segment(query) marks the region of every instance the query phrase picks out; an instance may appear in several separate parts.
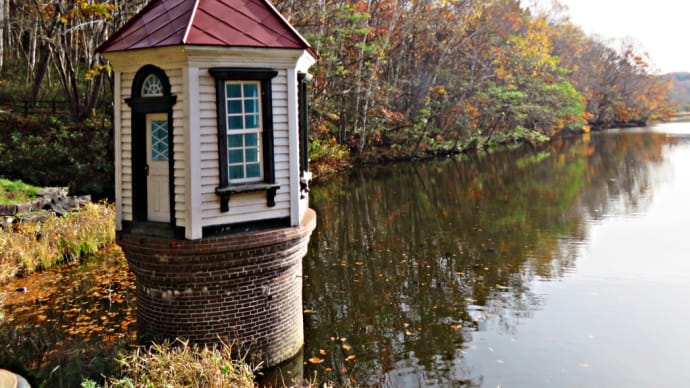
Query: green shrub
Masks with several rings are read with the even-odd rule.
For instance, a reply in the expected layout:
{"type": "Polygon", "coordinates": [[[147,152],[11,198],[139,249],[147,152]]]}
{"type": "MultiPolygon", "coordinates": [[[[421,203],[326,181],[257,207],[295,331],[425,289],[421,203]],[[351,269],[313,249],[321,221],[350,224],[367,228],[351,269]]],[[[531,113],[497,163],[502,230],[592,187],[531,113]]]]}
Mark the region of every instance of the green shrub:
{"type": "Polygon", "coordinates": [[[338,144],[335,138],[331,137],[323,142],[317,138],[311,140],[309,150],[310,166],[317,175],[323,175],[335,172],[349,165],[349,150],[347,146],[338,144]]]}
{"type": "Polygon", "coordinates": [[[98,198],[111,197],[114,190],[112,130],[109,122],[96,123],[90,122],[68,125],[54,118],[38,120],[3,113],[0,117],[0,155],[0,170],[6,179],[20,179],[33,185],[44,187],[51,186],[69,186],[71,193],[82,194],[91,194],[98,198]]]}

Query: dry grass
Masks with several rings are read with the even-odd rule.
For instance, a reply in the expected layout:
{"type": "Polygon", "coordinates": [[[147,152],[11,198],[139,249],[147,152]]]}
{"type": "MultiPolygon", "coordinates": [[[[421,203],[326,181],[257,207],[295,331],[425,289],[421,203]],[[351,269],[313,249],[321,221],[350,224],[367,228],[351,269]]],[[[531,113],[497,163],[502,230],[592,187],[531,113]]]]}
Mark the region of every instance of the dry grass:
{"type": "Polygon", "coordinates": [[[254,372],[246,363],[231,360],[231,346],[224,344],[218,347],[200,347],[189,345],[187,341],[178,340],[173,343],[165,342],[161,344],[155,344],[147,349],[140,348],[129,354],[121,357],[119,361],[122,369],[122,378],[111,378],[106,382],[106,387],[114,388],[137,387],[188,387],[192,388],[211,387],[232,387],[245,388],[254,387],[254,372]]]}
{"type": "Polygon", "coordinates": [[[104,204],[89,204],[80,210],[64,217],[51,217],[44,222],[28,223],[19,223],[10,228],[0,230],[0,282],[19,274],[27,274],[37,270],[50,268],[55,264],[82,258],[93,254],[102,247],[113,243],[115,239],[114,216],[114,210],[112,206],[104,204]]]}

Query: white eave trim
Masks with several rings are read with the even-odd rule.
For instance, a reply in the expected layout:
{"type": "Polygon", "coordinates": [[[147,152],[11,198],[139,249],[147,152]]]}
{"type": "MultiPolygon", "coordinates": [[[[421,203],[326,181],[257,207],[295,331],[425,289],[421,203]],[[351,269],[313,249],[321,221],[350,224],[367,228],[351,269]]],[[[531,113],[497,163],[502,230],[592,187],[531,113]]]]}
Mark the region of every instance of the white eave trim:
{"type": "Polygon", "coordinates": [[[186,27],[182,42],[183,44],[187,44],[189,34],[194,22],[199,5],[200,0],[195,0],[195,2],[194,6],[192,10],[192,13],[189,19],[188,25],[186,27]]]}

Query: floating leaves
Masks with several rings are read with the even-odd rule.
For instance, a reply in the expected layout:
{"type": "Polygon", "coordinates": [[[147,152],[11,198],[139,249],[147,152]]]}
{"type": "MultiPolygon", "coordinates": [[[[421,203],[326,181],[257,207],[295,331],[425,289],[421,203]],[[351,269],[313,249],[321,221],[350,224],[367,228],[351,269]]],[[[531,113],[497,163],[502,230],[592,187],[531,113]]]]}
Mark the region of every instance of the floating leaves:
{"type": "Polygon", "coordinates": [[[340,373],[345,374],[349,371],[349,368],[344,365],[347,363],[352,363],[356,361],[357,357],[355,354],[352,354],[353,346],[348,343],[348,337],[330,336],[328,346],[325,348],[320,348],[318,351],[318,356],[314,355],[304,361],[304,365],[311,365],[316,368],[323,368],[322,370],[327,373],[330,373],[337,369],[340,373]]]}
{"type": "Polygon", "coordinates": [[[60,359],[67,353],[75,353],[75,348],[105,349],[118,340],[133,341],[136,334],[132,329],[135,321],[135,289],[134,278],[127,268],[127,263],[120,249],[115,247],[100,250],[93,259],[83,265],[70,265],[33,274],[20,279],[14,279],[0,288],[0,292],[8,292],[1,307],[4,311],[4,320],[0,329],[11,326],[20,338],[31,339],[39,335],[44,348],[35,350],[41,354],[26,353],[27,357],[42,359],[47,365],[60,359]],[[22,293],[8,293],[20,285],[28,290],[22,293]]]}
{"type": "Polygon", "coordinates": [[[315,356],[314,356],[310,358],[309,357],[308,361],[313,364],[319,364],[323,363],[324,360],[319,357],[315,356]]]}

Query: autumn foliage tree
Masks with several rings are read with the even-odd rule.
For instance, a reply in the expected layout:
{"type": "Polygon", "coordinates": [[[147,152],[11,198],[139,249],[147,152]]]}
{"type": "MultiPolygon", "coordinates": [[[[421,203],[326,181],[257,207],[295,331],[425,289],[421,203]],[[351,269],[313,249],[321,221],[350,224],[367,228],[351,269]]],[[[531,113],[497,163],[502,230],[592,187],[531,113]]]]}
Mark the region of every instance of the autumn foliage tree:
{"type": "Polygon", "coordinates": [[[315,46],[321,57],[315,71],[313,117],[317,130],[312,136],[344,145],[362,157],[384,154],[391,156],[418,156],[422,154],[456,152],[493,143],[543,140],[563,130],[581,131],[587,124],[602,127],[660,119],[667,113],[667,85],[653,73],[648,60],[632,46],[619,50],[586,35],[558,12],[563,10],[556,5],[555,13],[533,12],[517,0],[380,0],[299,2],[284,0],[275,3],[315,46]]]}
{"type": "Polygon", "coordinates": [[[26,90],[17,94],[27,99],[34,100],[58,96],[67,102],[72,120],[81,121],[91,116],[98,103],[107,96],[107,63],[96,53],[96,49],[113,32],[123,24],[143,6],[145,1],[67,0],[2,0],[6,30],[3,36],[4,41],[2,54],[5,58],[3,70],[4,75],[18,84],[16,69],[23,68],[26,90]]]}
{"type": "MultiPolygon", "coordinates": [[[[311,43],[319,54],[311,89],[311,136],[316,154],[337,159],[349,153],[361,158],[410,157],[457,152],[498,143],[544,140],[562,131],[580,131],[588,124],[595,127],[646,123],[669,115],[668,81],[656,74],[649,58],[632,44],[617,45],[588,36],[568,19],[567,10],[556,2],[550,8],[538,10],[519,0],[276,0],[272,2],[311,43]]],[[[149,1],[145,0],[0,0],[6,21],[2,30],[5,77],[21,68],[33,99],[49,94],[66,96],[74,119],[82,120],[90,115],[98,99],[108,99],[107,64],[93,52],[98,45],[149,1]]]]}

